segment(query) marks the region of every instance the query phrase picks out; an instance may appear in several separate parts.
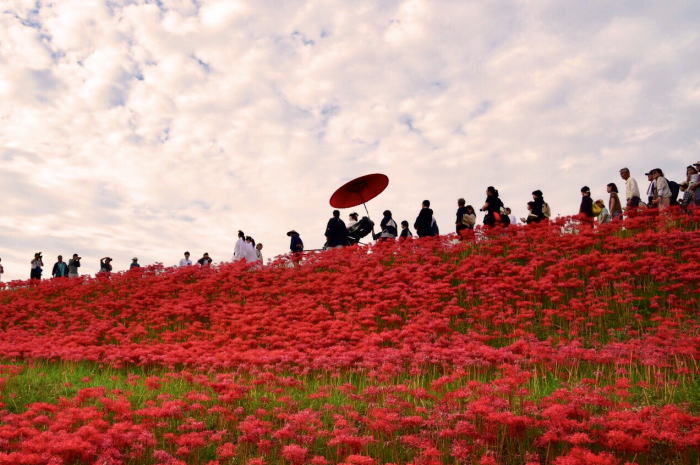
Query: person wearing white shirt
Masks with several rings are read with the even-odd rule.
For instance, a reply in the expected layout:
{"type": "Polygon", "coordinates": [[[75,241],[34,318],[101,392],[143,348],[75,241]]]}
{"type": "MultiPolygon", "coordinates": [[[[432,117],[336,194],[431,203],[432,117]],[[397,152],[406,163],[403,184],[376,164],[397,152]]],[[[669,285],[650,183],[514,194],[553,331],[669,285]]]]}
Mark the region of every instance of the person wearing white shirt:
{"type": "Polygon", "coordinates": [[[238,233],[238,239],[235,245],[234,252],[232,259],[233,261],[237,261],[241,260],[245,258],[245,253],[246,243],[245,234],[239,230],[238,233]]]}
{"type": "Polygon", "coordinates": [[[258,243],[255,248],[256,252],[257,259],[262,265],[263,261],[263,257],[261,251],[263,249],[263,245],[262,243],[258,243]]]}
{"type": "Polygon", "coordinates": [[[190,253],[191,252],[188,251],[184,252],[184,258],[181,259],[179,263],[180,268],[181,267],[186,266],[190,266],[192,265],[192,261],[190,259],[190,253]]]}
{"type": "Polygon", "coordinates": [[[505,209],[507,214],[510,221],[510,225],[516,225],[518,224],[518,220],[516,216],[514,215],[509,207],[508,207],[505,209]]]}
{"type": "Polygon", "coordinates": [[[252,237],[248,236],[245,239],[244,245],[243,258],[249,263],[253,263],[257,261],[257,255],[256,251],[255,242],[252,237]]]}
{"type": "Polygon", "coordinates": [[[637,181],[631,177],[629,169],[625,167],[620,170],[620,175],[623,180],[625,180],[626,186],[626,194],[627,208],[634,208],[638,207],[641,201],[641,197],[637,181]]]}
{"type": "Polygon", "coordinates": [[[358,223],[358,219],[359,217],[358,213],[354,212],[349,215],[349,220],[347,226],[348,229],[358,223]]]}

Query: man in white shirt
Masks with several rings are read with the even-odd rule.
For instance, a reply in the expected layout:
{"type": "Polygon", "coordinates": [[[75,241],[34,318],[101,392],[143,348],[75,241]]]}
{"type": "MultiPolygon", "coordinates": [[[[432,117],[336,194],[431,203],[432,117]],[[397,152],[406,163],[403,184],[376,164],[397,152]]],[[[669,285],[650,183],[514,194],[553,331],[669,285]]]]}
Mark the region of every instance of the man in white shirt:
{"type": "Polygon", "coordinates": [[[626,181],[626,194],[627,208],[636,208],[639,206],[641,199],[639,188],[636,180],[630,176],[630,172],[628,168],[625,167],[620,170],[620,175],[622,179],[626,181]]]}
{"type": "Polygon", "coordinates": [[[185,252],[184,253],[184,258],[180,260],[179,265],[181,267],[186,266],[190,266],[192,265],[192,261],[190,259],[190,253],[191,252],[187,251],[185,252]]]}
{"type": "Polygon", "coordinates": [[[234,252],[232,259],[234,261],[238,261],[244,259],[246,256],[246,245],[245,234],[239,230],[238,233],[238,239],[235,245],[234,252]]]}
{"type": "Polygon", "coordinates": [[[509,207],[508,207],[505,209],[509,219],[511,225],[517,225],[518,221],[517,217],[514,215],[509,207]]]}

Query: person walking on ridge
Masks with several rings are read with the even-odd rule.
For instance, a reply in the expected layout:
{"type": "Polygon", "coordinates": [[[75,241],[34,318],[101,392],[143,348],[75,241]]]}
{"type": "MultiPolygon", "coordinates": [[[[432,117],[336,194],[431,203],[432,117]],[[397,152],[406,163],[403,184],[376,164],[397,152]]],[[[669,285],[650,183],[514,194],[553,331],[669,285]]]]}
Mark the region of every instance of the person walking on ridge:
{"type": "Polygon", "coordinates": [[[113,268],[111,263],[113,258],[109,257],[105,257],[101,259],[100,260],[100,273],[111,273],[111,272],[113,268]]]}
{"type": "Polygon", "coordinates": [[[480,210],[487,212],[483,221],[484,225],[491,227],[502,223],[501,218],[501,208],[503,207],[503,203],[499,197],[498,191],[492,186],[488,186],[486,192],[487,197],[484,204],[480,210]]]}
{"type": "Polygon", "coordinates": [[[132,259],[132,263],[130,265],[130,269],[139,268],[142,266],[138,263],[138,259],[137,257],[133,257],[132,259]]]}
{"type": "Polygon", "coordinates": [[[404,220],[402,221],[401,222],[401,227],[400,240],[406,240],[413,237],[412,233],[409,229],[409,225],[408,221],[404,220]]]}
{"type": "Polygon", "coordinates": [[[456,223],[455,221],[456,229],[456,233],[459,235],[461,231],[468,228],[468,226],[464,221],[464,216],[467,212],[466,203],[465,199],[461,198],[457,200],[458,208],[456,214],[456,223]]]}
{"type": "MultiPolygon", "coordinates": [[[[1,263],[0,263],[0,282],[2,282],[2,276],[4,272],[4,269],[1,263]]],[[[0,257],[0,262],[1,262],[1,258],[0,257]]]]}
{"type": "Polygon", "coordinates": [[[40,280],[43,268],[42,252],[37,252],[39,253],[35,253],[34,258],[31,263],[30,279],[40,280]]]}
{"type": "Polygon", "coordinates": [[[332,216],[329,220],[324,234],[326,238],[326,248],[335,248],[347,245],[347,229],[345,224],[341,218],[339,210],[333,210],[332,216]]]}
{"type": "Polygon", "coordinates": [[[533,203],[532,208],[528,216],[528,223],[535,222],[539,222],[547,219],[551,216],[551,212],[548,204],[544,200],[542,191],[538,189],[532,192],[533,203]],[[530,220],[530,214],[535,216],[530,220]]]}
{"type": "Polygon", "coordinates": [[[663,171],[659,168],[652,170],[657,194],[654,202],[660,211],[668,209],[671,204],[672,192],[669,183],[663,174],[663,171]]]}
{"type": "Polygon", "coordinates": [[[656,207],[654,200],[656,199],[657,195],[656,185],[654,177],[654,170],[645,173],[649,182],[649,185],[646,192],[647,198],[648,199],[647,206],[648,208],[652,208],[656,207]]]}
{"type": "Polygon", "coordinates": [[[414,224],[414,228],[416,232],[419,237],[425,237],[433,235],[433,211],[430,207],[430,201],[425,199],[422,203],[422,207],[416,220],[414,224]]]}
{"type": "Polygon", "coordinates": [[[200,266],[201,267],[207,267],[211,265],[213,261],[212,259],[206,251],[203,255],[197,262],[200,266]]]}
{"type": "Polygon", "coordinates": [[[596,216],[593,211],[593,202],[591,198],[591,194],[589,186],[583,186],[580,191],[581,191],[581,201],[579,213],[579,219],[587,226],[592,228],[595,216],[596,216]]]}
{"type": "Polygon", "coordinates": [[[82,265],[80,263],[81,257],[75,252],[70,260],[69,258],[68,267],[68,278],[76,278],[79,276],[79,272],[78,268],[82,265]]]}
{"type": "Polygon", "coordinates": [[[304,245],[302,240],[298,232],[294,230],[292,230],[286,233],[291,238],[290,243],[290,253],[301,253],[304,249],[304,245]]]}
{"type": "Polygon", "coordinates": [[[52,273],[52,277],[56,278],[59,277],[68,277],[69,270],[68,264],[63,261],[62,255],[57,255],[57,262],[53,266],[52,273]]]}
{"type": "Polygon", "coordinates": [[[641,201],[641,197],[637,181],[631,177],[629,169],[627,167],[620,169],[620,177],[625,181],[626,199],[626,207],[630,209],[639,207],[641,201]]]}
{"type": "Polygon", "coordinates": [[[255,248],[257,261],[258,261],[262,264],[264,263],[263,258],[262,252],[261,252],[263,248],[263,244],[262,243],[258,243],[255,248]]]}
{"type": "Polygon", "coordinates": [[[610,195],[609,200],[609,212],[612,219],[615,219],[622,216],[623,212],[621,202],[618,195],[618,189],[615,183],[609,183],[607,186],[607,191],[610,195]]]}

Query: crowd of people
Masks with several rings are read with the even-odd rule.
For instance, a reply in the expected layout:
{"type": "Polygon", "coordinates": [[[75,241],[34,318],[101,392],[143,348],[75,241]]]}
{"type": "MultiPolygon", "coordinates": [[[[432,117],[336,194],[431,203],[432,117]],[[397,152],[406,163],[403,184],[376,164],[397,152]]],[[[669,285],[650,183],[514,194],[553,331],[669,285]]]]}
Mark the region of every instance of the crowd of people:
{"type": "MultiPolygon", "coordinates": [[[[577,218],[584,226],[593,227],[596,221],[601,224],[620,219],[626,214],[637,209],[652,208],[662,212],[674,205],[686,210],[700,207],[700,161],[686,167],[686,179],[679,183],[667,179],[659,167],[644,173],[649,183],[643,198],[637,181],[626,167],[619,170],[619,174],[625,185],[623,202],[616,182],[607,183],[606,189],[609,196],[607,202],[602,199],[593,200],[588,185],[581,188],[581,202],[577,218]]],[[[371,233],[373,241],[404,240],[414,237],[407,220],[401,220],[399,228],[390,210],[385,210],[379,226],[379,232],[375,232],[374,223],[367,217],[360,218],[357,212],[350,213],[347,225],[340,217],[340,211],[334,210],[324,233],[326,239],[324,250],[356,244],[371,233]]],[[[520,223],[528,224],[546,221],[551,217],[551,209],[545,200],[543,192],[538,189],[532,192],[532,200],[526,203],[528,215],[519,220],[502,201],[496,188],[489,186],[486,190],[486,200],[479,210],[484,213],[483,224],[487,227],[506,227],[520,223]]],[[[253,238],[238,230],[238,239],[235,245],[232,260],[263,264],[262,243],[256,243],[253,238]]],[[[440,232],[429,200],[424,200],[413,226],[418,237],[438,236],[440,232]]],[[[475,229],[477,218],[475,208],[460,197],[457,202],[455,232],[462,237],[465,230],[475,229]]],[[[82,259],[76,252],[66,264],[59,254],[51,272],[52,278],[78,278],[82,259]]],[[[290,238],[290,251],[295,264],[300,253],[304,251],[304,244],[298,231],[292,230],[286,233],[290,238]]],[[[44,266],[42,252],[37,252],[31,261],[30,279],[41,280],[44,266]]],[[[190,252],[185,252],[178,266],[209,266],[213,260],[206,251],[194,264],[190,258],[190,252]]],[[[102,257],[99,264],[99,273],[112,273],[112,257],[102,257]]],[[[130,268],[139,268],[138,257],[133,257],[130,268]]],[[[4,272],[0,257],[0,281],[4,272]]]]}

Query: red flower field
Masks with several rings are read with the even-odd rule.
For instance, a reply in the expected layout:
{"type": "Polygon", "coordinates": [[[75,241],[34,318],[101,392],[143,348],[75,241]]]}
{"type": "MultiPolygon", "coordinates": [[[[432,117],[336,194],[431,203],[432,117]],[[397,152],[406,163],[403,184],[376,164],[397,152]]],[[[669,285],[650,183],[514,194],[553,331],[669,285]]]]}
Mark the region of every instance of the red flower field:
{"type": "Polygon", "coordinates": [[[555,465],[696,464],[700,461],[700,304],[700,234],[698,217],[676,214],[665,216],[645,215],[574,234],[566,221],[486,233],[459,242],[450,237],[337,249],[307,257],[296,267],[284,259],[261,269],[238,263],[211,268],[145,269],[91,279],[14,283],[0,294],[0,465],[144,464],[353,465],[409,464],[551,464],[555,465]]]}

